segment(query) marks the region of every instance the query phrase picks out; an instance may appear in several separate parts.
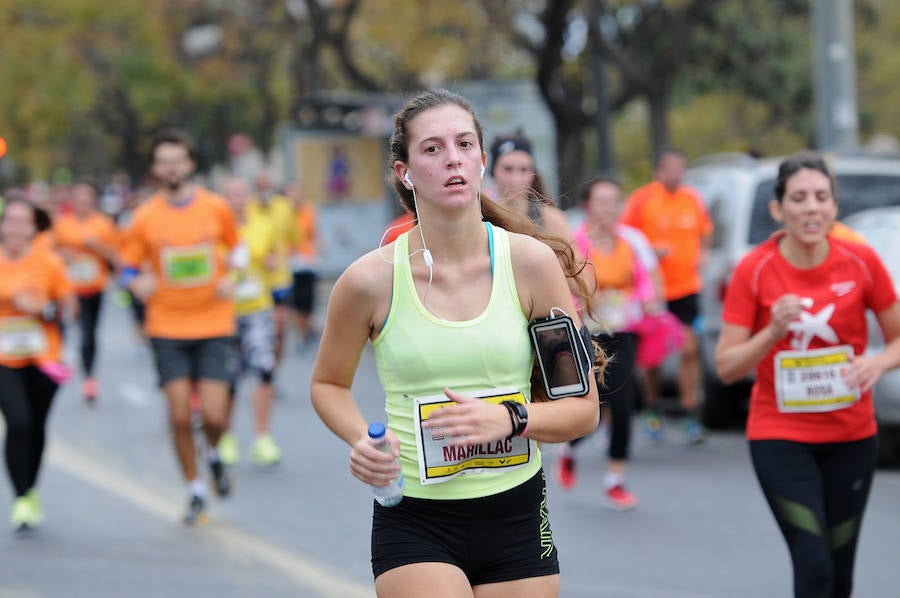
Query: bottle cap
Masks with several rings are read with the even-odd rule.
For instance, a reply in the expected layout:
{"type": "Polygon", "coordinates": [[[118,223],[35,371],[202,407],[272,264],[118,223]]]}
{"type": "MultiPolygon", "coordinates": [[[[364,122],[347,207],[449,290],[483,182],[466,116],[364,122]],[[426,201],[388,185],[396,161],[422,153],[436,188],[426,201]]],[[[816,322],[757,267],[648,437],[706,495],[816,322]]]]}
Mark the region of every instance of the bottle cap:
{"type": "Polygon", "coordinates": [[[377,439],[385,436],[386,430],[384,423],[376,422],[369,425],[368,430],[368,434],[370,438],[377,439]]]}

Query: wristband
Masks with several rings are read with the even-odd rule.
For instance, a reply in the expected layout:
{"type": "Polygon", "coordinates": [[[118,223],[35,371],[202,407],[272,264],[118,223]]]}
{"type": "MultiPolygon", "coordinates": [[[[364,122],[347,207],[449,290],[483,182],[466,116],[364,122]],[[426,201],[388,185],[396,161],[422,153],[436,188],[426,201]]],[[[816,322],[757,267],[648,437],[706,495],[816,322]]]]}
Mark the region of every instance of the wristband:
{"type": "Polygon", "coordinates": [[[519,437],[525,437],[528,427],[528,423],[527,420],[525,426],[522,430],[521,433],[518,434],[519,437]]]}
{"type": "Polygon", "coordinates": [[[140,274],[140,269],[126,266],[122,268],[119,277],[119,284],[127,290],[130,283],[140,274]]]}

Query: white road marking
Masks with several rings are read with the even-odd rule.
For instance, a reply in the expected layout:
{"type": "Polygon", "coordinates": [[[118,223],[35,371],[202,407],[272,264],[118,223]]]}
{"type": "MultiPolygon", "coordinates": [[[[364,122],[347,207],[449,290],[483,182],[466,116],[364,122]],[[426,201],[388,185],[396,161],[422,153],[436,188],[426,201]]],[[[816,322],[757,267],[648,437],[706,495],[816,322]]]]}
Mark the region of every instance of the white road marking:
{"type": "MultiPolygon", "coordinates": [[[[226,523],[213,521],[202,528],[204,533],[212,535],[222,549],[265,564],[323,597],[362,598],[375,598],[373,587],[346,580],[341,575],[314,561],[295,554],[261,538],[226,523]]],[[[47,456],[50,463],[71,475],[113,494],[151,515],[169,521],[179,520],[181,513],[181,506],[115,471],[97,464],[63,441],[55,438],[48,448],[47,456]]]]}
{"type": "Polygon", "coordinates": [[[119,387],[117,391],[117,395],[127,402],[139,406],[143,406],[149,404],[151,400],[151,393],[140,386],[132,382],[124,382],[119,387]]]}

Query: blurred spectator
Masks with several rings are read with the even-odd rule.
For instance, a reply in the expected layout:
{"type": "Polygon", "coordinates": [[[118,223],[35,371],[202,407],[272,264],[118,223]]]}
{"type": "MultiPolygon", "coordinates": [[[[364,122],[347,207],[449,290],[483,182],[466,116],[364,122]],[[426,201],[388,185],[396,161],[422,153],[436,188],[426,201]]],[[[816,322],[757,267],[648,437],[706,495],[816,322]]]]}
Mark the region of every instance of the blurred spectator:
{"type": "MultiPolygon", "coordinates": [[[[712,231],[712,223],[701,198],[695,190],[683,184],[686,159],[682,152],[671,148],[663,151],[658,158],[655,174],[656,180],[639,188],[628,198],[621,222],[645,233],[659,259],[663,279],[664,295],[668,308],[684,325],[685,341],[682,347],[678,379],[680,405],[686,413],[682,426],[687,440],[693,443],[702,442],[706,434],[696,417],[700,371],[699,346],[696,328],[699,324],[700,309],[699,298],[702,282],[700,271],[705,262],[712,231]]],[[[656,410],[659,392],[659,368],[647,369],[645,426],[652,440],[661,440],[661,419],[656,410]]]]}

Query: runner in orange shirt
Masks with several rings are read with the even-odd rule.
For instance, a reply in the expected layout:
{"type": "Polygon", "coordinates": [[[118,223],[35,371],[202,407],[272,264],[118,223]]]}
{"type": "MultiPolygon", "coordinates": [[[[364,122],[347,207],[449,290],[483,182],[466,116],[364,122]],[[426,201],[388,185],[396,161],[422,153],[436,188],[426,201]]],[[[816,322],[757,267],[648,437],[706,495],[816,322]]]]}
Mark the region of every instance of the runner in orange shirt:
{"type": "MultiPolygon", "coordinates": [[[[594,290],[594,311],[584,318],[594,340],[606,353],[616,356],[607,364],[604,380],[597,382],[601,401],[606,404],[607,413],[604,417],[609,433],[606,469],[603,479],[603,504],[615,510],[628,510],[637,506],[637,498],[626,488],[625,479],[631,440],[631,419],[638,387],[634,374],[636,363],[637,332],[642,318],[660,310],[652,277],[657,268],[657,261],[642,233],[617,223],[624,202],[620,185],[615,179],[600,176],[595,178],[584,188],[584,206],[586,219],[574,232],[575,242],[580,254],[588,260],[588,270],[594,290]]],[[[557,479],[564,488],[572,488],[577,482],[575,448],[582,438],[562,445],[556,469],[557,479]]]]}
{"type": "MultiPolygon", "coordinates": [[[[659,258],[667,307],[683,324],[685,333],[678,378],[681,407],[687,412],[682,427],[688,442],[695,443],[704,441],[706,432],[696,418],[700,373],[699,342],[695,328],[699,315],[699,295],[702,284],[700,272],[705,261],[712,232],[712,223],[701,198],[695,190],[683,184],[686,159],[682,152],[669,148],[660,153],[655,172],[656,180],[634,191],[628,199],[621,220],[623,224],[639,229],[647,237],[659,258]]],[[[653,441],[661,440],[662,421],[657,412],[659,380],[658,369],[645,371],[647,381],[645,388],[647,408],[644,415],[645,428],[653,441]]]]}
{"type": "Polygon", "coordinates": [[[296,318],[296,325],[299,338],[299,346],[302,348],[309,347],[319,335],[312,329],[311,318],[315,305],[315,295],[318,278],[319,258],[318,229],[318,215],[316,205],[304,196],[298,180],[286,186],[286,194],[293,201],[297,242],[294,246],[290,261],[293,274],[292,305],[296,318]]]}
{"type": "Polygon", "coordinates": [[[65,261],[68,276],[78,297],[79,307],[79,322],[81,337],[81,360],[84,377],[82,394],[86,401],[93,402],[97,393],[97,383],[93,373],[97,348],[97,330],[102,304],[102,300],[108,277],[109,264],[117,263],[117,232],[111,219],[97,209],[97,194],[95,188],[88,182],[78,182],[72,188],[71,193],[73,212],[58,215],[53,227],[56,248],[65,261]]]}
{"type": "Polygon", "coordinates": [[[146,302],[145,332],[151,341],[160,382],[169,403],[175,448],[190,492],[189,508],[184,520],[187,524],[202,523],[206,518],[206,489],[198,474],[191,423],[190,395],[192,382],[197,381],[207,444],[207,458],[217,494],[223,497],[229,494],[231,486],[228,474],[215,449],[227,421],[228,387],[234,364],[235,313],[231,297],[234,284],[227,271],[227,260],[238,259],[238,237],[234,219],[224,199],[190,182],[195,166],[192,140],[181,131],[166,131],[157,136],[152,145],[152,171],[160,184],[160,190],[137,211],[121,251],[122,281],[133,293],[146,302]],[[150,263],[150,269],[141,269],[145,263],[150,263]]]}
{"type": "Polygon", "coordinates": [[[35,249],[31,243],[37,231],[36,208],[23,198],[8,199],[0,220],[0,344],[0,408],[6,424],[5,459],[15,494],[10,520],[15,529],[22,530],[35,527],[42,522],[43,514],[36,487],[45,441],[46,422],[56,389],[68,374],[60,362],[62,340],[57,315],[74,309],[74,299],[61,259],[52,252],[35,249]]]}

